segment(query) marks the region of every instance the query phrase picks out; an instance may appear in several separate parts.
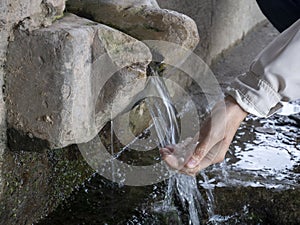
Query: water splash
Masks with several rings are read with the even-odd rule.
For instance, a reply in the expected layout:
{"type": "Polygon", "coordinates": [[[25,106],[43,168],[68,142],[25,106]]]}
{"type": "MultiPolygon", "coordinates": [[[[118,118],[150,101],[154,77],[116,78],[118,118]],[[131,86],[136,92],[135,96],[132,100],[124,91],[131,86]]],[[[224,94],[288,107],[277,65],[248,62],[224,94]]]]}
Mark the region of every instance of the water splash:
{"type": "Polygon", "coordinates": [[[210,182],[208,177],[205,173],[203,169],[201,172],[201,176],[202,176],[204,181],[203,184],[208,199],[207,204],[207,212],[210,218],[211,218],[215,215],[214,210],[215,205],[214,201],[213,190],[214,186],[210,185],[210,182]]]}
{"type": "MultiPolygon", "coordinates": [[[[114,131],[114,124],[112,120],[111,123],[111,132],[110,136],[111,140],[110,141],[111,145],[110,146],[111,153],[113,156],[114,152],[114,141],[113,137],[114,131]]],[[[112,176],[112,180],[114,183],[116,179],[115,178],[115,166],[114,161],[111,160],[111,166],[112,176]]]]}
{"type": "MultiPolygon", "coordinates": [[[[196,178],[186,175],[173,172],[173,176],[168,180],[168,184],[164,200],[161,205],[156,205],[156,209],[165,212],[174,211],[174,206],[175,202],[180,205],[178,208],[186,214],[189,215],[187,221],[177,221],[178,224],[200,225],[202,213],[201,210],[201,206],[205,206],[207,209],[207,213],[209,217],[214,217],[214,199],[212,189],[205,187],[208,201],[207,205],[199,190],[196,178]]],[[[158,76],[150,76],[147,87],[148,91],[151,91],[149,96],[153,95],[159,98],[147,98],[146,102],[153,121],[159,142],[161,147],[171,144],[176,144],[178,140],[178,136],[180,132],[176,112],[174,108],[167,88],[162,78],[158,76]]],[[[203,171],[201,175],[204,179],[204,183],[208,183],[208,178],[203,171]]]]}

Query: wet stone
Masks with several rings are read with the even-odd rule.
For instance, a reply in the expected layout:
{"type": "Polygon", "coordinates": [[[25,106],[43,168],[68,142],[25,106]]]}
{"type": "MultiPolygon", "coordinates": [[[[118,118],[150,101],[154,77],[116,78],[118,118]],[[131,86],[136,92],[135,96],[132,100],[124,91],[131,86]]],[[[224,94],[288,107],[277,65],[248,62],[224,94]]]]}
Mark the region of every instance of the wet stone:
{"type": "Polygon", "coordinates": [[[295,121],[297,125],[297,127],[300,127],[300,114],[295,114],[297,115],[293,115],[289,116],[289,118],[295,121]]]}
{"type": "Polygon", "coordinates": [[[273,129],[269,127],[255,127],[255,131],[259,133],[274,135],[276,134],[276,130],[273,129]]]}

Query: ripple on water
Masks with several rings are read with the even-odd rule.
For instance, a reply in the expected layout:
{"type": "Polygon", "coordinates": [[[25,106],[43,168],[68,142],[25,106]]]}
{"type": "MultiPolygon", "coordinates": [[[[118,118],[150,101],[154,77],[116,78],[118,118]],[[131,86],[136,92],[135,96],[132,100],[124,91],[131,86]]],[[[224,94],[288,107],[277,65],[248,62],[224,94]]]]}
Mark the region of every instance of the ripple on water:
{"type": "Polygon", "coordinates": [[[300,163],[300,128],[300,116],[299,112],[300,108],[297,102],[295,103],[287,104],[285,108],[278,114],[266,119],[260,119],[253,116],[249,116],[237,132],[236,136],[230,148],[226,162],[226,168],[218,166],[210,168],[211,172],[219,174],[217,181],[217,186],[223,186],[241,185],[245,186],[275,188],[273,187],[281,188],[300,187],[299,183],[300,175],[299,171],[300,163]],[[223,182],[224,174],[225,169],[228,181],[223,182]],[[221,169],[223,173],[218,172],[221,169]]]}

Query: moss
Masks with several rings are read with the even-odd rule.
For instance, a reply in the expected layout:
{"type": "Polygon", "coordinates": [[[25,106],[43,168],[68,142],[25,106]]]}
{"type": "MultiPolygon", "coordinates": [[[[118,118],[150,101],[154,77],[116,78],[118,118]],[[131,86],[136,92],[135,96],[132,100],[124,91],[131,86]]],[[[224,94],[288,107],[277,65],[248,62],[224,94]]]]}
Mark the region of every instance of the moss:
{"type": "Polygon", "coordinates": [[[57,207],[60,202],[70,195],[76,186],[81,184],[94,172],[82,158],[78,150],[72,146],[58,150],[52,150],[45,148],[41,149],[37,152],[23,151],[6,151],[3,157],[5,162],[2,173],[5,184],[3,189],[2,200],[0,203],[0,214],[1,221],[5,221],[5,224],[22,224],[26,221],[31,224],[42,216],[50,212],[57,207]]]}
{"type": "Polygon", "coordinates": [[[77,149],[75,145],[64,149],[55,150],[55,156],[56,160],[53,167],[54,173],[54,180],[55,182],[53,187],[54,189],[54,198],[58,197],[62,200],[69,196],[73,191],[75,186],[81,184],[94,172],[82,157],[78,149],[77,149]]]}
{"type": "Polygon", "coordinates": [[[55,15],[53,18],[52,22],[56,22],[55,21],[60,19],[64,17],[64,13],[63,13],[59,15],[55,15]]]}

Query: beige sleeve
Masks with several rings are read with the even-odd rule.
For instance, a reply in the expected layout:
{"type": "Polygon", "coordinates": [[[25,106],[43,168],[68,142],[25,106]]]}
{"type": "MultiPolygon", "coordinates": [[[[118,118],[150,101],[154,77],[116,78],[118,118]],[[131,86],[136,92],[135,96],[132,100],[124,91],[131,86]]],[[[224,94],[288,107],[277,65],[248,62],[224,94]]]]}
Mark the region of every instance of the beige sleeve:
{"type": "Polygon", "coordinates": [[[282,107],[281,101],[288,101],[295,100],[300,98],[300,19],[292,25],[292,26],[282,33],[260,53],[252,63],[248,72],[238,77],[227,90],[226,92],[234,98],[245,111],[260,117],[268,117],[282,107]]]}

